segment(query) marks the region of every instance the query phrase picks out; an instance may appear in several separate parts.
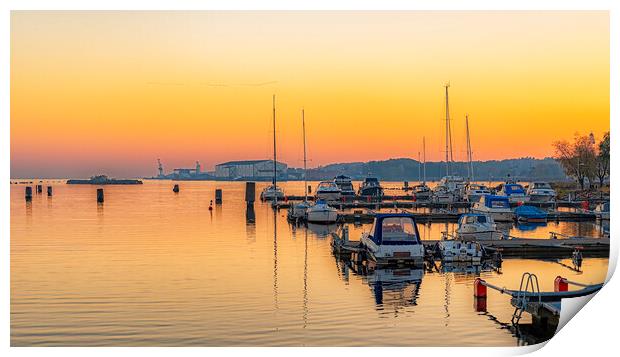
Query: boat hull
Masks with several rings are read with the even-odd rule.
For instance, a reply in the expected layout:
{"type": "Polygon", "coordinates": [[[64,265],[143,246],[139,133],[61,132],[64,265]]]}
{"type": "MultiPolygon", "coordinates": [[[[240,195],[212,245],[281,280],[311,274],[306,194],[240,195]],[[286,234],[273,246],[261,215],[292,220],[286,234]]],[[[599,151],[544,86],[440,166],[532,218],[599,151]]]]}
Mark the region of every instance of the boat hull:
{"type": "Polygon", "coordinates": [[[306,218],[308,222],[319,223],[332,223],[337,222],[338,216],[337,211],[331,210],[317,210],[309,209],[307,212],[307,218],[306,218]]]}
{"type": "Polygon", "coordinates": [[[334,201],[340,200],[341,196],[341,192],[339,191],[317,191],[315,196],[317,200],[334,201]]]}

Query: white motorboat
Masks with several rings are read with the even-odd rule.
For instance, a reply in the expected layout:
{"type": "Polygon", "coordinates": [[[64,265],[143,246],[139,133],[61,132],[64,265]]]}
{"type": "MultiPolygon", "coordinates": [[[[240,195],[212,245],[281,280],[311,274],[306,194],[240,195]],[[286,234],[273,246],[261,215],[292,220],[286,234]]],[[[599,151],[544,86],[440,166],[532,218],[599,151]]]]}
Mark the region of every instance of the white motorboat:
{"type": "Polygon", "coordinates": [[[341,191],[339,187],[335,183],[331,181],[321,181],[316,189],[315,196],[317,200],[335,201],[341,199],[341,191]]]}
{"type": "Polygon", "coordinates": [[[510,203],[515,203],[520,202],[524,203],[530,201],[522,185],[515,183],[507,183],[503,184],[501,189],[497,194],[508,197],[510,203]]]}
{"type": "Polygon", "coordinates": [[[260,199],[263,201],[270,201],[279,200],[277,201],[283,200],[285,196],[283,191],[282,191],[280,187],[277,186],[272,184],[268,186],[264,189],[263,190],[260,195],[260,199]]]}
{"type": "Polygon", "coordinates": [[[379,197],[383,196],[384,191],[380,184],[379,179],[372,177],[366,177],[360,186],[358,193],[361,196],[368,196],[379,197]]]}
{"type": "Polygon", "coordinates": [[[406,213],[386,213],[384,214],[376,214],[371,231],[363,233],[360,240],[360,244],[365,250],[368,259],[375,262],[379,265],[407,263],[414,264],[422,264],[424,259],[425,249],[420,239],[414,216],[406,213]]]}
{"type": "Polygon", "coordinates": [[[490,195],[491,193],[487,186],[479,184],[470,184],[467,188],[465,195],[465,199],[469,202],[477,202],[485,195],[490,195]]]}
{"type": "Polygon", "coordinates": [[[478,202],[474,203],[472,208],[472,212],[477,213],[481,213],[490,215],[494,221],[513,222],[514,214],[510,207],[510,203],[508,197],[504,196],[490,195],[486,195],[478,202]]]}
{"type": "Polygon", "coordinates": [[[483,213],[468,213],[460,216],[458,223],[458,227],[456,231],[456,237],[461,240],[468,241],[502,239],[503,234],[497,230],[497,227],[493,219],[489,214],[483,213]]]}
{"type": "Polygon", "coordinates": [[[338,213],[337,209],[329,206],[326,201],[322,200],[318,200],[315,204],[309,207],[306,212],[306,218],[308,222],[319,223],[332,223],[337,222],[338,217],[338,213]]]}
{"type": "Polygon", "coordinates": [[[426,184],[422,183],[421,184],[414,186],[412,189],[414,195],[416,200],[423,201],[427,201],[431,199],[432,195],[432,191],[426,184]]]}
{"type": "Polygon", "coordinates": [[[339,175],[334,178],[334,183],[337,185],[341,192],[341,196],[355,196],[355,191],[353,187],[352,181],[350,177],[343,175],[339,175]]]}
{"type": "Polygon", "coordinates": [[[447,186],[439,185],[435,187],[432,193],[432,201],[436,203],[452,203],[458,201],[457,194],[453,191],[451,191],[447,186]]]}
{"type": "Polygon", "coordinates": [[[528,186],[526,194],[531,202],[549,202],[554,201],[556,197],[556,193],[548,182],[531,182],[528,186]]]}

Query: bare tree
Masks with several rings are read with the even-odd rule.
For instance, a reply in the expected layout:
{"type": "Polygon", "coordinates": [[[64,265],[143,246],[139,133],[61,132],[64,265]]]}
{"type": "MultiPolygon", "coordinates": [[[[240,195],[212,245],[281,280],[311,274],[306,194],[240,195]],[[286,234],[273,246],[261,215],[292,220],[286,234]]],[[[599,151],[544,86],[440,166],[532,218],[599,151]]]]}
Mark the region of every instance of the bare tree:
{"type": "Polygon", "coordinates": [[[599,143],[597,147],[596,166],[596,175],[599,181],[599,187],[603,187],[605,178],[610,172],[610,132],[606,132],[603,137],[603,138],[599,143]]]}
{"type": "Polygon", "coordinates": [[[588,135],[581,136],[576,134],[573,142],[563,141],[558,141],[553,144],[555,150],[555,154],[554,158],[560,163],[567,175],[575,178],[579,183],[582,190],[584,189],[584,181],[586,177],[590,178],[594,176],[596,169],[596,153],[592,136],[588,135]]]}

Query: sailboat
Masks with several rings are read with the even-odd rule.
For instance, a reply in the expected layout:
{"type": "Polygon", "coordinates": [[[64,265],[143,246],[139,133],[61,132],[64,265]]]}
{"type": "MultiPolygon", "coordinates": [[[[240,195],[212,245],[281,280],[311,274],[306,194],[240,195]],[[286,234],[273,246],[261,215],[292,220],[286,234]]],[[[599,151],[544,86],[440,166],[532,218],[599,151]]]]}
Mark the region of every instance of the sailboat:
{"type": "Polygon", "coordinates": [[[296,204],[291,206],[288,211],[287,216],[290,220],[297,220],[305,217],[306,211],[310,206],[307,200],[308,195],[307,172],[306,144],[305,122],[305,118],[304,109],[302,109],[302,120],[303,142],[303,151],[304,157],[303,161],[304,167],[304,198],[303,202],[296,204]]]}
{"type": "Polygon", "coordinates": [[[426,170],[425,147],[425,137],[423,137],[423,181],[417,185],[413,187],[413,192],[416,200],[425,201],[429,200],[432,196],[432,192],[430,188],[426,184],[426,170]]]}
{"type": "Polygon", "coordinates": [[[462,176],[451,175],[450,170],[450,165],[453,161],[453,156],[451,130],[449,108],[449,104],[448,89],[450,85],[446,83],[445,87],[446,125],[445,129],[446,131],[445,147],[446,175],[440,181],[433,193],[434,200],[438,203],[451,203],[456,201],[460,198],[461,194],[465,187],[465,181],[462,176]]]}
{"type": "Polygon", "coordinates": [[[466,115],[466,134],[467,156],[468,163],[467,170],[468,168],[467,189],[465,195],[465,199],[470,202],[478,202],[483,196],[491,194],[489,188],[484,185],[474,183],[474,175],[473,164],[472,162],[473,158],[470,139],[469,124],[468,115],[466,115]]]}
{"type": "Polygon", "coordinates": [[[273,201],[274,208],[277,203],[278,199],[284,199],[285,196],[283,191],[277,186],[277,172],[276,149],[276,116],[275,99],[275,95],[273,95],[272,107],[273,117],[273,176],[272,185],[267,186],[261,193],[260,198],[264,201],[273,201]]]}

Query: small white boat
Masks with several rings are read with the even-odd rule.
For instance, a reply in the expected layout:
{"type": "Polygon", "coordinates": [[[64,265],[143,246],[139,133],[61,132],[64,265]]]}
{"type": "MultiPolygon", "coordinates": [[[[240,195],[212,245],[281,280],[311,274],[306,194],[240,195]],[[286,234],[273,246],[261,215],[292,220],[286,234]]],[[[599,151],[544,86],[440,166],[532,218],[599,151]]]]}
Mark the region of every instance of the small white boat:
{"type": "Polygon", "coordinates": [[[477,184],[470,184],[467,189],[465,195],[465,199],[469,202],[478,202],[484,195],[488,195],[491,194],[490,190],[485,185],[477,184]]]}
{"type": "Polygon", "coordinates": [[[315,195],[316,199],[319,200],[335,201],[341,199],[341,191],[339,187],[335,183],[331,181],[323,181],[319,183],[319,184],[316,190],[315,195]]]}
{"type": "Polygon", "coordinates": [[[448,187],[444,186],[436,186],[432,193],[432,201],[436,203],[452,203],[457,201],[457,194],[449,189],[448,187]]]}
{"type": "Polygon", "coordinates": [[[478,202],[474,203],[472,208],[472,212],[486,214],[490,215],[494,221],[513,222],[514,214],[510,207],[510,203],[508,197],[504,196],[490,195],[486,195],[478,202]]]}
{"type": "Polygon", "coordinates": [[[274,185],[270,185],[263,189],[263,190],[260,195],[260,199],[263,201],[283,200],[285,196],[283,191],[278,186],[274,185]]]}
{"type": "Polygon", "coordinates": [[[411,264],[422,264],[424,259],[425,251],[424,246],[420,239],[414,216],[406,213],[384,213],[386,214],[376,214],[371,231],[363,233],[360,240],[360,244],[365,250],[368,259],[375,262],[379,265],[408,263],[411,264]]]}
{"type": "Polygon", "coordinates": [[[318,200],[314,205],[309,207],[306,212],[306,218],[308,222],[319,223],[333,223],[337,221],[338,217],[338,212],[336,208],[331,207],[323,200],[318,200]]]}
{"type": "Polygon", "coordinates": [[[457,240],[444,240],[437,243],[437,249],[440,254],[442,261],[447,262],[466,262],[479,263],[482,259],[483,253],[481,245],[476,242],[468,242],[457,240]]]}
{"type": "Polygon", "coordinates": [[[526,193],[529,198],[530,202],[549,202],[554,201],[556,197],[556,193],[550,185],[549,183],[545,182],[531,182],[528,186],[526,193]]]}
{"type": "Polygon", "coordinates": [[[501,189],[497,194],[508,197],[510,203],[515,203],[520,202],[524,203],[529,201],[529,197],[526,194],[526,192],[522,185],[515,183],[507,183],[503,184],[501,189]]]}
{"type": "Polygon", "coordinates": [[[353,187],[352,181],[350,177],[343,175],[339,175],[334,178],[334,182],[338,187],[341,191],[341,195],[344,196],[355,196],[355,191],[353,187]]]}
{"type": "Polygon", "coordinates": [[[493,219],[489,214],[483,213],[468,213],[460,216],[458,223],[458,227],[456,231],[456,237],[461,240],[468,241],[502,239],[503,234],[497,230],[497,227],[493,219]]]}
{"type": "Polygon", "coordinates": [[[423,201],[428,201],[432,197],[432,193],[431,189],[425,184],[423,183],[413,187],[412,190],[416,200],[423,201]]]}

